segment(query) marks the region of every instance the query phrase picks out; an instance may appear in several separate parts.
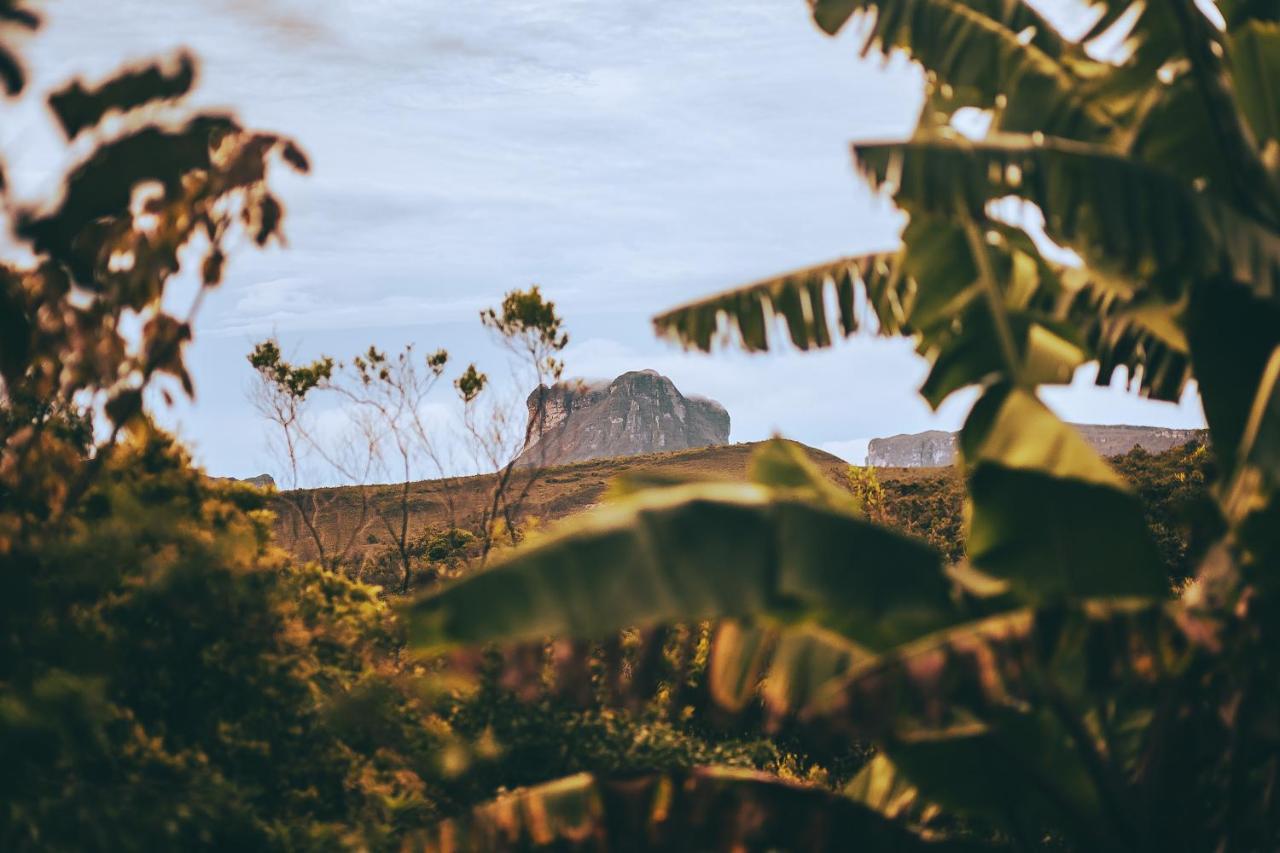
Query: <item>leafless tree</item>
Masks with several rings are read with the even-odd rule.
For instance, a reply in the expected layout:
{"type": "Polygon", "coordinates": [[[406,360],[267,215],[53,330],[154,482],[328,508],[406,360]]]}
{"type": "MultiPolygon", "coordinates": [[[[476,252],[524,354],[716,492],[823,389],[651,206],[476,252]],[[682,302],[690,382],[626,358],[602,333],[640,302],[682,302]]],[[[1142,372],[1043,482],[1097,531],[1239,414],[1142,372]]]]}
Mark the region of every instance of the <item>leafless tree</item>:
{"type": "MultiPolygon", "coordinates": [[[[549,387],[562,378],[564,365],[559,356],[569,341],[553,303],[544,300],[536,284],[528,291],[515,291],[507,295],[500,309],[488,309],[480,314],[482,323],[515,358],[515,369],[533,380],[533,406],[489,407],[486,418],[477,417],[477,397],[463,381],[457,384],[464,403],[464,422],[477,450],[497,473],[481,516],[481,563],[488,559],[499,533],[504,531],[511,544],[517,544],[519,535],[518,520],[524,505],[548,460],[542,458],[528,466],[518,487],[513,477],[520,452],[531,447],[535,435],[540,437],[545,432],[549,387]],[[516,428],[517,418],[526,416],[524,429],[516,428]],[[518,443],[512,443],[512,436],[519,436],[518,443]]],[[[545,453],[545,445],[536,446],[539,454],[545,453]]]]}
{"type": "Polygon", "coordinates": [[[370,504],[367,483],[376,458],[375,441],[368,424],[354,423],[348,429],[350,440],[337,442],[320,439],[312,422],[309,404],[315,392],[330,389],[336,363],[328,356],[298,367],[285,362],[277,341],[270,340],[257,344],[249,359],[259,377],[249,396],[259,413],[274,426],[273,443],[284,469],[279,497],[291,524],[293,542],[309,539],[320,564],[336,570],[346,562],[360,535],[367,529],[370,504]],[[310,460],[317,460],[336,478],[355,485],[357,511],[353,514],[340,512],[345,494],[336,489],[303,488],[304,468],[310,460]]]}
{"type": "MultiPolygon", "coordinates": [[[[412,578],[413,542],[410,529],[411,511],[411,489],[421,460],[429,461],[436,476],[443,476],[445,471],[423,413],[424,405],[443,373],[449,358],[446,351],[438,350],[425,357],[420,365],[412,343],[398,354],[390,356],[373,346],[352,360],[347,382],[334,384],[338,391],[370,426],[378,459],[389,469],[393,467],[398,483],[395,502],[391,507],[375,500],[372,510],[390,538],[401,568],[401,594],[408,592],[412,578]]],[[[445,489],[451,528],[457,528],[456,512],[451,490],[445,489]]]]}
{"type": "Polygon", "coordinates": [[[448,536],[466,526],[478,541],[479,561],[485,561],[501,537],[518,542],[521,512],[542,467],[534,464],[516,476],[516,458],[545,427],[548,384],[559,380],[564,367],[558,356],[569,341],[555,308],[536,287],[507,293],[500,308],[483,311],[480,319],[509,353],[515,383],[535,382],[534,403],[530,407],[497,398],[486,375],[470,363],[452,383],[460,399],[464,439],[478,471],[494,471],[479,510],[466,520],[459,517],[455,491],[439,441],[427,420],[425,406],[444,374],[450,356],[442,349],[420,357],[412,344],[392,355],[372,347],[343,365],[327,357],[299,367],[285,361],[275,340],[260,343],[249,358],[260,378],[252,397],[260,413],[276,426],[288,487],[282,494],[294,526],[306,531],[322,562],[333,567],[347,561],[359,535],[375,520],[389,537],[402,595],[410,590],[415,562],[426,545],[427,535],[413,529],[413,483],[425,475],[435,475],[448,512],[448,536]],[[301,461],[311,456],[356,489],[358,512],[343,525],[335,515],[341,492],[301,488],[301,461]],[[340,397],[352,430],[341,440],[319,436],[308,416],[307,403],[318,391],[340,397]],[[396,484],[394,501],[370,499],[372,474],[386,476],[396,484]],[[328,512],[330,525],[320,523],[328,512]]]}

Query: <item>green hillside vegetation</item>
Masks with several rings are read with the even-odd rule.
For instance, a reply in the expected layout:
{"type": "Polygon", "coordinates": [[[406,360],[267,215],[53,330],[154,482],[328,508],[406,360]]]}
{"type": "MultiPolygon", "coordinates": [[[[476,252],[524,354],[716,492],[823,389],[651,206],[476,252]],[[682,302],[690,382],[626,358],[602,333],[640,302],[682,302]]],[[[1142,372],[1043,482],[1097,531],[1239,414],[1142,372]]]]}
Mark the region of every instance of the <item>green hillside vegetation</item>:
{"type": "Polygon", "coordinates": [[[845,846],[871,850],[1055,849],[1124,851],[1274,849],[1280,839],[1277,631],[1280,489],[1280,123],[1272,82],[1280,72],[1280,13],[1268,2],[1098,2],[1082,33],[1067,34],[1028,3],[981,0],[812,0],[813,22],[889,62],[905,54],[923,70],[925,103],[910,139],[853,143],[857,172],[908,219],[894,250],[828,260],[695,300],[655,317],[655,330],[695,350],[821,349],[860,331],[908,339],[928,366],[920,397],[937,409],[964,388],[976,391],[958,436],[965,560],[956,563],[949,484],[918,492],[915,538],[877,522],[892,511],[887,486],[856,474],[857,501],[784,445],[764,447],[747,484],[652,483],[629,491],[405,608],[410,642],[423,655],[497,643],[529,664],[512,667],[506,681],[537,696],[574,690],[574,643],[637,624],[652,632],[693,619],[715,621],[707,677],[717,705],[727,714],[761,707],[774,727],[796,721],[832,755],[855,742],[877,750],[832,803],[821,789],[801,793],[776,778],[629,780],[630,789],[669,793],[619,802],[617,778],[601,775],[523,790],[434,832],[443,848],[550,846],[589,837],[608,850],[638,836],[666,841],[697,813],[720,847],[839,847],[809,826],[837,827],[845,846]],[[1215,462],[1129,459],[1113,468],[1040,400],[1040,386],[1071,384],[1083,364],[1096,364],[1098,384],[1123,378],[1134,393],[1175,402],[1195,380],[1215,462]],[[707,813],[708,786],[734,811],[707,813]],[[1043,237],[1072,253],[1046,252],[1043,237]],[[1208,502],[1194,494],[1204,473],[1208,502]],[[548,659],[536,650],[555,636],[548,659]]]}
{"type": "MultiPolygon", "coordinates": [[[[1212,510],[1209,486],[1213,478],[1212,455],[1204,445],[1194,443],[1153,455],[1139,448],[1108,460],[1140,497],[1145,519],[1172,582],[1178,584],[1189,578],[1208,544],[1221,534],[1220,524],[1212,510]]],[[[961,469],[881,469],[876,472],[884,494],[883,523],[929,542],[954,563],[965,555],[963,507],[966,493],[961,469]]]]}

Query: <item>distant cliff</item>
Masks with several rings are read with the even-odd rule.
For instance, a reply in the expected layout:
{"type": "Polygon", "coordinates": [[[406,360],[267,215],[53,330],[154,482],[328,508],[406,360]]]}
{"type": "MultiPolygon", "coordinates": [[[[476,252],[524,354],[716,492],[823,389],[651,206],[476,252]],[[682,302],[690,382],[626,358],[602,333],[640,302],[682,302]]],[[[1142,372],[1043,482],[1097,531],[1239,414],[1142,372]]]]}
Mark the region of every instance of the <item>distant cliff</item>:
{"type": "Polygon", "coordinates": [[[213,477],[212,480],[241,482],[250,484],[260,488],[275,487],[275,481],[271,475],[265,473],[247,478],[223,477],[213,477]]]}
{"type": "MultiPolygon", "coordinates": [[[[952,464],[956,454],[956,434],[937,430],[870,440],[866,464],[877,467],[938,467],[952,464]]],[[[1156,453],[1193,441],[1204,442],[1208,436],[1205,430],[1167,428],[1147,426],[1072,424],[1103,457],[1123,454],[1140,445],[1149,452],[1156,453]]]]}
{"type": "Polygon", "coordinates": [[[561,464],[570,462],[704,447],[728,443],[730,416],[721,404],[705,398],[683,395],[670,379],[652,370],[626,372],[610,382],[569,381],[533,390],[527,401],[532,437],[515,464],[522,467],[561,464]],[[536,423],[540,395],[545,402],[541,423],[536,423]]]}

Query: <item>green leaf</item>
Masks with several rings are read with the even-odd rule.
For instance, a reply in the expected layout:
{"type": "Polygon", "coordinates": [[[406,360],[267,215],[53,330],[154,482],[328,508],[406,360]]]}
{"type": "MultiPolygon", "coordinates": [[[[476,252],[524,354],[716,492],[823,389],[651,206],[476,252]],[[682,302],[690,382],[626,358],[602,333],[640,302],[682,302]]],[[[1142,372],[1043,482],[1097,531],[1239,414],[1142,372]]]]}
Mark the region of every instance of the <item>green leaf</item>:
{"type": "Polygon", "coordinates": [[[1280,234],[1210,193],[1197,191],[1182,181],[1104,147],[1035,136],[1001,135],[977,142],[940,134],[925,134],[905,143],[860,144],[853,146],[862,171],[876,188],[889,184],[898,203],[914,215],[922,213],[948,217],[960,206],[982,220],[988,202],[1014,195],[1033,202],[1044,212],[1046,233],[1058,243],[1073,247],[1098,271],[1134,276],[1141,282],[1157,275],[1180,281],[1223,275],[1248,286],[1261,298],[1280,302],[1280,234]]]}
{"type": "Polygon", "coordinates": [[[1271,427],[1269,395],[1269,366],[1280,343],[1280,308],[1252,297],[1246,289],[1223,282],[1207,282],[1193,291],[1188,323],[1192,360],[1200,386],[1200,393],[1215,456],[1221,466],[1224,480],[1229,480],[1242,461],[1259,452],[1270,456],[1271,427]]]}
{"type": "Polygon", "coordinates": [[[819,788],[800,785],[760,773],[727,768],[705,767],[675,773],[623,778],[594,777],[586,773],[516,791],[410,838],[405,846],[433,851],[580,849],[605,850],[864,850],[868,853],[971,849],[964,843],[927,842],[862,805],[819,788]]]}
{"type": "Polygon", "coordinates": [[[914,821],[927,821],[929,815],[936,813],[938,807],[922,800],[918,788],[902,774],[884,752],[875,755],[842,790],[844,796],[863,804],[890,819],[908,818],[914,821]]]}
{"type": "Polygon", "coordinates": [[[991,715],[1001,723],[998,727],[946,739],[924,739],[886,746],[887,754],[903,777],[900,784],[913,783],[919,796],[929,799],[953,814],[983,819],[1018,835],[1034,834],[1052,826],[1067,836],[1084,842],[1087,849],[1132,850],[1115,837],[1123,830],[1132,839],[1132,826],[1116,826],[1108,821],[1103,808],[1103,797],[1060,725],[1046,713],[1005,712],[991,715]]]}
{"type": "Polygon", "coordinates": [[[1181,627],[1176,606],[1162,602],[1111,599],[1079,601],[1058,605],[1014,610],[950,627],[860,662],[805,709],[801,717],[832,735],[886,742],[912,742],[970,735],[986,731],[999,721],[990,715],[1023,710],[1042,699],[1048,686],[1061,698],[1084,708],[1104,699],[1141,699],[1186,670],[1196,652],[1181,627]]]}
{"type": "MultiPolygon", "coordinates": [[[[764,351],[777,342],[777,318],[784,319],[791,342],[801,349],[829,346],[833,335],[827,317],[825,301],[827,293],[833,292],[838,312],[839,332],[849,336],[861,325],[855,309],[854,289],[856,283],[873,292],[886,292],[885,300],[893,299],[887,292],[898,278],[896,253],[880,253],[824,263],[698,300],[665,312],[653,320],[657,334],[675,338],[685,345],[709,352],[718,335],[722,339],[733,337],[748,351],[764,351]]],[[[881,327],[887,332],[893,329],[892,317],[881,314],[881,327]]]]}
{"type": "MultiPolygon", "coordinates": [[[[1009,376],[991,313],[985,303],[978,303],[962,315],[954,317],[946,342],[939,350],[920,392],[935,410],[954,392],[971,385],[1013,381],[1015,377],[1009,376]]],[[[1028,384],[1069,384],[1076,369],[1085,359],[1085,352],[1081,347],[1048,327],[1046,319],[1026,312],[1005,314],[1013,335],[1021,370],[1017,378],[1028,384]]]]}
{"type": "Polygon", "coordinates": [[[1102,595],[1159,597],[1169,594],[1164,570],[1146,527],[1140,503],[1132,496],[1113,488],[1073,479],[1058,479],[1039,472],[985,464],[976,467],[969,479],[970,503],[967,546],[970,563],[984,573],[1008,580],[1025,601],[1044,601],[1064,597],[1102,595]]]}
{"type": "Polygon", "coordinates": [[[413,644],[421,649],[501,639],[508,641],[558,635],[601,637],[628,626],[759,615],[812,620],[871,648],[883,648],[952,622],[954,615],[938,554],[927,546],[848,514],[748,485],[710,484],[656,490],[569,521],[562,532],[515,552],[501,563],[415,602],[406,613],[413,644]]]}
{"type": "Polygon", "coordinates": [[[1254,403],[1242,437],[1241,450],[1243,461],[1258,468],[1264,472],[1269,481],[1269,487],[1273,489],[1280,484],[1280,342],[1273,350],[1260,379],[1254,403]]]}
{"type": "Polygon", "coordinates": [[[1247,121],[1264,148],[1266,140],[1280,141],[1280,22],[1253,20],[1230,32],[1227,43],[1236,99],[1247,121]]]}
{"type": "Polygon", "coordinates": [[[1197,651],[1183,632],[1175,609],[1165,604],[1088,601],[1065,606],[1015,611],[950,628],[858,664],[800,715],[815,732],[843,741],[873,739],[923,798],[965,814],[981,815],[1019,832],[1052,824],[1089,848],[1130,829],[1131,812],[1124,809],[1122,784],[1106,766],[1122,757],[1097,754],[1112,741],[1112,727],[1129,727],[1133,708],[1151,708],[1192,665],[1197,651]]]}
{"type": "Polygon", "coordinates": [[[969,517],[966,541],[970,563],[983,573],[1009,581],[1024,600],[1036,602],[1064,597],[1121,596],[1160,596],[1166,593],[1165,573],[1143,517],[1141,504],[1125,488],[1121,480],[1076,431],[1058,419],[1029,392],[999,386],[987,392],[974,407],[960,435],[960,450],[969,470],[969,517]]]}
{"type": "Polygon", "coordinates": [[[1123,490],[1123,481],[1098,455],[1077,431],[1061,421],[1031,393],[1026,390],[1003,386],[989,390],[973,408],[959,436],[959,449],[966,464],[974,468],[980,463],[995,463],[1007,468],[1037,471],[1058,478],[1071,478],[1123,490]]]}
{"type": "Polygon", "coordinates": [[[1222,148],[1219,135],[1214,133],[1213,120],[1194,75],[1183,74],[1169,84],[1155,82],[1148,96],[1149,103],[1141,113],[1125,150],[1132,158],[1190,183],[1197,182],[1228,199],[1234,191],[1232,166],[1222,148]]]}
{"type": "Polygon", "coordinates": [[[1053,135],[1090,141],[1108,138],[1115,128],[1111,118],[1089,101],[1079,80],[1041,46],[1059,54],[1064,46],[1054,30],[1021,2],[1003,3],[996,0],[885,0],[861,5],[877,9],[863,42],[863,53],[875,48],[884,53],[898,47],[920,62],[942,84],[968,95],[965,101],[982,108],[997,108],[995,126],[1006,131],[1021,132],[1041,131],[1053,135]]]}
{"type": "Polygon", "coordinates": [[[1218,6],[1224,17],[1230,32],[1251,21],[1259,21],[1280,22],[1280,10],[1272,0],[1218,0],[1218,6]]]}
{"type": "MultiPolygon", "coordinates": [[[[881,334],[913,335],[919,352],[934,364],[922,393],[936,407],[954,390],[1003,374],[1003,361],[964,229],[943,218],[916,213],[903,234],[903,251],[815,267],[682,306],[655,319],[657,329],[689,346],[709,350],[718,330],[726,337],[734,334],[750,350],[766,349],[777,340],[770,332],[774,301],[794,304],[823,286],[836,290],[843,332],[856,331],[862,304],[855,296],[854,285],[860,286],[881,334]],[[785,301],[779,294],[789,288],[796,292],[785,301]]],[[[1023,376],[1031,382],[1065,382],[1086,356],[1101,360],[1100,383],[1109,383],[1117,370],[1124,367],[1139,390],[1159,399],[1178,399],[1189,375],[1184,346],[1179,350],[1166,343],[1166,335],[1177,339],[1181,332],[1169,321],[1167,307],[1132,308],[1132,289],[1118,290],[1116,282],[1088,270],[1063,270],[1046,261],[1029,237],[1018,228],[993,223],[988,232],[991,259],[1023,360],[1023,376]]],[[[796,337],[804,347],[823,339],[799,311],[796,337]]]]}
{"type": "MultiPolygon", "coordinates": [[[[1024,34],[1024,39],[1029,36],[1029,42],[1047,54],[1055,57],[1071,47],[1053,26],[1029,5],[1023,2],[1007,2],[1003,0],[963,0],[963,2],[949,2],[948,6],[961,6],[968,12],[979,15],[1016,35],[1024,34]]],[[[820,28],[829,34],[837,33],[856,11],[871,11],[882,7],[888,10],[888,15],[900,17],[911,8],[911,4],[892,0],[880,4],[863,0],[810,0],[814,19],[820,28]]]]}
{"type": "Polygon", "coordinates": [[[740,712],[758,697],[763,700],[770,721],[775,724],[810,704],[823,690],[849,671],[855,663],[868,658],[868,653],[841,636],[807,625],[783,627],[741,623],[730,619],[716,627],[711,640],[708,674],[711,696],[719,707],[734,712],[740,712]]]}

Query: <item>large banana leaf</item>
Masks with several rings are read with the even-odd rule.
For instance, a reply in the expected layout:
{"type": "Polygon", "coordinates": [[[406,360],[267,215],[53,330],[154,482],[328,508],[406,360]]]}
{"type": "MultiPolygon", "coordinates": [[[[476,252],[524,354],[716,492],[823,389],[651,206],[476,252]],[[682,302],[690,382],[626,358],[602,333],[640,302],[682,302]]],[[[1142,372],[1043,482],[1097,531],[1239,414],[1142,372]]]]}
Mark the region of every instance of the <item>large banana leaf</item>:
{"type": "Polygon", "coordinates": [[[846,513],[754,485],[706,484],[652,490],[570,521],[564,532],[517,551],[501,563],[412,603],[407,614],[412,643],[424,649],[497,640],[511,641],[549,636],[602,637],[628,626],[757,615],[812,620],[871,648],[884,648],[950,623],[956,618],[938,556],[930,547],[846,513]]]}
{"type": "Polygon", "coordinates": [[[976,403],[960,435],[960,450],[970,471],[967,552],[973,568],[1010,583],[1021,597],[1032,602],[1068,597],[1115,596],[1163,596],[1166,592],[1165,573],[1143,517],[1141,504],[1083,438],[1049,411],[1034,395],[1024,390],[1004,386],[992,388],[976,403]]]}
{"type": "Polygon", "coordinates": [[[1280,452],[1280,439],[1273,413],[1276,407],[1275,364],[1280,344],[1280,308],[1254,299],[1242,290],[1207,284],[1194,290],[1188,326],[1193,363],[1201,383],[1201,396],[1216,456],[1227,481],[1244,463],[1261,464],[1274,484],[1280,484],[1280,471],[1272,462],[1280,452]]]}
{"type": "Polygon", "coordinates": [[[696,768],[685,772],[623,778],[599,778],[584,774],[512,792],[461,817],[446,821],[409,839],[403,849],[431,851],[508,851],[775,850],[834,851],[857,850],[869,853],[896,853],[982,849],[960,842],[928,842],[863,805],[821,789],[790,783],[761,773],[723,768],[696,768]]]}
{"type": "MultiPolygon", "coordinates": [[[[834,337],[859,330],[862,313],[874,314],[876,333],[914,335],[919,351],[933,366],[922,392],[934,407],[960,386],[982,382],[1005,367],[964,228],[945,219],[915,214],[903,235],[904,250],[819,265],[689,303],[654,319],[657,332],[707,352],[717,339],[736,340],[752,352],[776,346],[780,327],[773,319],[784,312],[790,340],[801,348],[828,344],[834,337]],[[833,329],[827,313],[834,304],[838,322],[833,329]]],[[[1134,303],[1134,289],[1127,281],[1115,282],[1082,270],[1065,270],[1045,260],[1025,232],[1006,225],[992,225],[988,249],[1022,364],[1022,378],[1043,382],[1068,382],[1076,365],[1090,357],[1100,361],[1099,384],[1108,384],[1122,367],[1138,391],[1163,400],[1178,400],[1189,377],[1186,347],[1177,319],[1181,307],[1153,298],[1134,303]]]]}
{"type": "MultiPolygon", "coordinates": [[[[1233,65],[1233,77],[1236,96],[1241,109],[1263,149],[1269,140],[1280,145],[1280,94],[1275,90],[1280,79],[1280,21],[1258,21],[1254,20],[1229,34],[1229,57],[1233,65]]],[[[1272,170],[1280,171],[1279,163],[1272,170]]]]}
{"type": "Polygon", "coordinates": [[[997,108],[997,126],[1012,131],[1042,130],[1055,135],[1086,140],[1106,139],[1114,129],[1112,119],[1088,101],[1078,79],[1040,45],[1057,54],[1063,47],[1055,32],[1019,3],[971,2],[964,0],[882,0],[876,3],[856,4],[863,9],[876,9],[864,36],[863,51],[903,49],[941,82],[966,95],[965,102],[983,108],[997,108]],[[1022,24],[1013,30],[1008,23],[1022,24]]]}
{"type": "Polygon", "coordinates": [[[1280,233],[1209,193],[1198,191],[1185,182],[1103,147],[1038,136],[1003,135],[977,142],[940,134],[926,134],[904,143],[857,144],[853,147],[862,171],[875,186],[890,185],[897,203],[913,214],[950,215],[961,209],[982,220],[989,202],[1012,195],[1034,202],[1044,212],[1047,234],[1058,242],[1076,249],[1097,269],[1146,279],[1154,276],[1183,280],[1221,276],[1251,288],[1258,297],[1280,302],[1280,233]]]}
{"type": "Polygon", "coordinates": [[[1169,303],[1157,298],[1126,302],[1082,291],[1074,298],[1070,314],[1082,333],[1088,350],[1100,363],[1095,383],[1108,388],[1119,370],[1125,369],[1129,387],[1156,400],[1179,401],[1191,377],[1188,347],[1181,321],[1185,303],[1169,303]]]}
{"type": "MultiPolygon", "coordinates": [[[[1003,0],[948,0],[949,6],[963,6],[967,11],[982,16],[1015,34],[1022,34],[1025,40],[1055,58],[1072,47],[1060,35],[1033,7],[1026,3],[1003,0]]],[[[892,0],[882,3],[868,2],[864,0],[811,0],[812,13],[816,23],[826,32],[833,35],[838,32],[855,12],[867,12],[883,6],[890,9],[889,15],[901,15],[901,5],[892,0]]]]}
{"type": "Polygon", "coordinates": [[[1011,611],[949,628],[854,665],[846,675],[834,681],[802,714],[802,718],[836,736],[882,742],[913,742],[985,732],[997,721],[990,715],[1023,710],[1047,698],[1050,691],[1083,707],[1093,702],[1145,694],[1186,670],[1194,650],[1173,604],[1134,599],[1110,599],[1011,611]]]}
{"type": "Polygon", "coordinates": [[[784,320],[791,340],[799,349],[828,346],[832,338],[831,322],[827,315],[827,293],[833,293],[840,331],[847,335],[856,332],[861,325],[855,298],[855,287],[861,284],[880,320],[880,328],[885,334],[896,331],[905,320],[898,287],[903,281],[898,253],[878,253],[819,264],[691,302],[659,315],[654,321],[657,332],[707,352],[718,338],[733,339],[749,351],[765,351],[776,336],[777,320],[784,320]]]}
{"type": "Polygon", "coordinates": [[[1280,8],[1271,0],[1218,0],[1217,5],[1225,20],[1229,31],[1233,31],[1238,27],[1246,25],[1252,21],[1280,23],[1280,8]]]}
{"type": "MultiPolygon", "coordinates": [[[[909,251],[875,253],[819,264],[691,302],[655,317],[657,333],[675,338],[687,346],[709,351],[719,331],[721,339],[736,338],[748,351],[760,351],[776,344],[778,325],[775,318],[782,318],[792,343],[801,349],[828,345],[836,334],[850,335],[863,328],[862,315],[869,312],[875,319],[874,331],[883,335],[910,335],[920,330],[944,326],[978,296],[977,273],[963,229],[942,217],[914,216],[902,238],[909,251]],[[838,324],[833,330],[827,311],[828,304],[835,305],[838,324]]],[[[1006,250],[995,258],[1002,270],[1013,265],[1006,250]]]]}
{"type": "Polygon", "coordinates": [[[1131,725],[1131,708],[1152,709],[1171,683],[1190,668],[1197,650],[1180,625],[1181,616],[1170,605],[1112,600],[1011,612],[948,629],[856,665],[801,714],[808,726],[838,741],[869,739],[881,744],[893,767],[905,777],[894,788],[915,787],[915,795],[954,811],[998,822],[1017,835],[1045,824],[1058,827],[1090,849],[1126,849],[1124,839],[1140,827],[1140,814],[1123,809],[1131,796],[1124,781],[1141,749],[1122,747],[1119,729],[1131,725]]]}

